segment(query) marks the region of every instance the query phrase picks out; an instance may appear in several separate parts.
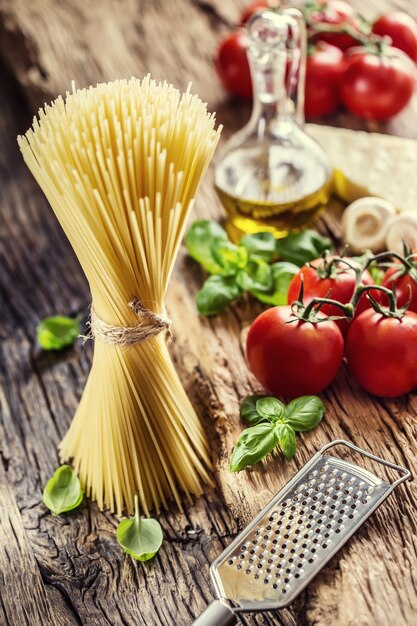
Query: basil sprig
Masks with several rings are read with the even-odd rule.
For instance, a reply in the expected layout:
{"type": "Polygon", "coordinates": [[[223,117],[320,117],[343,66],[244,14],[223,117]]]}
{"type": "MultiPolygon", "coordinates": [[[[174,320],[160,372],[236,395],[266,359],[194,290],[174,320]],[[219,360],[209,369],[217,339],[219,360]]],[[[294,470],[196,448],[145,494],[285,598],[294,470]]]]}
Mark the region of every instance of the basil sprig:
{"type": "Polygon", "coordinates": [[[72,467],[65,465],[61,465],[54,473],[47,483],[43,493],[43,502],[51,512],[55,515],[70,511],[78,507],[81,503],[83,499],[83,492],[78,478],[72,467]]]}
{"type": "Polygon", "coordinates": [[[73,344],[80,333],[80,319],[61,316],[51,316],[41,321],[36,328],[37,341],[42,348],[47,351],[60,350],[73,344]]]}
{"type": "Polygon", "coordinates": [[[277,255],[288,262],[293,263],[301,267],[307,262],[311,261],[320,257],[325,250],[331,250],[333,245],[330,239],[323,236],[313,229],[309,229],[296,233],[292,233],[285,237],[276,241],[276,247],[277,255]]]}
{"type": "Polygon", "coordinates": [[[296,432],[302,432],[313,429],[322,419],[325,409],[323,402],[316,396],[302,396],[291,401],[287,405],[273,397],[255,395],[245,398],[242,403],[240,412],[241,416],[249,425],[241,434],[236,443],[230,461],[230,471],[238,472],[247,467],[257,463],[279,447],[289,461],[293,457],[296,451],[296,432]]]}
{"type": "Polygon", "coordinates": [[[213,315],[223,310],[245,293],[249,293],[262,302],[272,305],[286,304],[289,283],[301,265],[320,256],[322,251],[330,247],[331,242],[314,231],[310,230],[277,241],[269,231],[245,235],[237,246],[228,240],[227,233],[215,222],[207,220],[197,220],[192,225],[186,236],[185,241],[190,256],[200,263],[205,270],[211,274],[197,295],[196,299],[198,311],[204,315],[213,315]],[[276,262],[277,257],[281,257],[282,261],[276,262]]]}
{"type": "Polygon", "coordinates": [[[155,556],[162,544],[163,538],[163,533],[160,525],[158,521],[154,519],[140,517],[139,511],[138,496],[135,495],[134,502],[135,512],[133,517],[120,522],[117,528],[116,533],[117,540],[125,552],[130,555],[133,559],[140,561],[147,561],[155,556]]]}

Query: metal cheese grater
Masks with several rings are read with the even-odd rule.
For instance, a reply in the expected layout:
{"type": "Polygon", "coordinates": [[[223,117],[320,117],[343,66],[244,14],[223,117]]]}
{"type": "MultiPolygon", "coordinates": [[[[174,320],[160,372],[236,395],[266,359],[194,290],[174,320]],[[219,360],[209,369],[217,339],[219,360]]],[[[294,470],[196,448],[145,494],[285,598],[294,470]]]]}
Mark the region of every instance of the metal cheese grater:
{"type": "Polygon", "coordinates": [[[342,440],[335,440],[322,448],[283,488],[262,511],[214,562],[211,567],[211,574],[219,601],[214,601],[195,622],[193,626],[227,626],[237,623],[237,613],[280,609],[289,605],[358,528],[398,485],[411,477],[409,470],[386,461],[342,440]],[[400,473],[400,477],[393,483],[386,482],[362,467],[324,453],[335,445],[343,445],[368,458],[400,473]]]}

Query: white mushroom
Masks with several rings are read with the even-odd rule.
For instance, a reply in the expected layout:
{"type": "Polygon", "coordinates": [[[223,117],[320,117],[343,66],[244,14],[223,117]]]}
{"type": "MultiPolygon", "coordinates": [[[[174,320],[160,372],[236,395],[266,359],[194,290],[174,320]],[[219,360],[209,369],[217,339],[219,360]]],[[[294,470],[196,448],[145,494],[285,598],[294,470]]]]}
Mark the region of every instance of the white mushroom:
{"type": "Polygon", "coordinates": [[[396,209],[393,204],[381,198],[375,197],[364,197],[359,199],[347,206],[343,214],[341,227],[344,242],[349,245],[349,250],[353,252],[362,252],[369,249],[375,252],[384,249],[387,226],[389,219],[396,215],[396,209]]]}
{"type": "Polygon", "coordinates": [[[417,212],[409,210],[402,212],[388,221],[386,236],[386,245],[387,249],[403,254],[403,243],[405,242],[408,246],[414,250],[417,249],[417,212]]]}

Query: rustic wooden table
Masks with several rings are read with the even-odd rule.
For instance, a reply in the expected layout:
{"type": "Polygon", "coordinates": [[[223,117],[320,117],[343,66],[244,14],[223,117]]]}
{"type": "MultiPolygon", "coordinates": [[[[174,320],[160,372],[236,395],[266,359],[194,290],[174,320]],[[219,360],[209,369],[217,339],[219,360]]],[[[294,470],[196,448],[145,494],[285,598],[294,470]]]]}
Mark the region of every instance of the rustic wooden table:
{"type": "MultiPolygon", "coordinates": [[[[189,80],[225,126],[224,137],[242,125],[249,111],[247,106],[227,98],[219,86],[211,62],[216,43],[237,18],[243,0],[170,0],[0,0],[0,212],[0,322],[0,623],[15,626],[102,625],[187,626],[213,596],[208,570],[210,562],[318,447],[336,437],[343,437],[416,472],[416,397],[412,395],[394,401],[376,400],[362,392],[343,370],[323,396],[328,409],[322,427],[300,437],[298,454],[291,463],[276,461],[233,477],[227,469],[228,456],[241,426],[238,414],[239,401],[256,388],[244,361],[241,330],[259,310],[254,303],[243,303],[212,319],[198,318],[193,298],[204,276],[182,251],[167,301],[174,320],[176,337],[171,349],[181,378],[206,427],[211,442],[216,485],[182,515],[174,507],[160,517],[166,539],[156,559],[140,565],[121,553],[114,536],[117,519],[88,502],[71,514],[52,518],[41,502],[42,487],[58,464],[57,445],[69,424],[80,397],[90,365],[91,346],[80,343],[61,354],[44,354],[36,347],[34,330],[40,318],[56,313],[86,312],[90,300],[87,285],[74,255],[43,196],[20,158],[14,137],[27,128],[34,110],[47,99],[66,90],[74,78],[79,86],[150,71],[156,79],[165,78],[184,88],[189,80]]],[[[294,626],[379,626],[417,623],[416,526],[416,489],[413,483],[401,487],[333,560],[287,612],[243,618],[244,625],[285,623],[294,626]]],[[[208,174],[197,201],[196,215],[218,218],[222,215],[208,174]]],[[[390,125],[376,130],[417,137],[417,111],[414,103],[390,125]]],[[[356,0],[356,6],[371,15],[396,6],[417,16],[415,0],[369,0],[364,7],[356,0]]],[[[331,122],[355,128],[372,128],[342,113],[331,122]]]]}

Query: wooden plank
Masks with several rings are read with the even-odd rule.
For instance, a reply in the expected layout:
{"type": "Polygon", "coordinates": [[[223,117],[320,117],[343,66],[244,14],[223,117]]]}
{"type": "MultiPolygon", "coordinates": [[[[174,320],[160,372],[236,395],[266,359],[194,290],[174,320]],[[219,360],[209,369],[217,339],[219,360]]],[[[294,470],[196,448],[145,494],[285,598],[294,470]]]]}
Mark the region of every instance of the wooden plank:
{"type": "MultiPolygon", "coordinates": [[[[13,622],[28,626],[58,623],[55,618],[38,568],[24,530],[21,517],[12,492],[7,483],[3,466],[0,464],[0,625],[13,622]]],[[[0,404],[3,411],[7,410],[4,398],[0,396],[0,404]]]]}
{"type": "MultiPolygon", "coordinates": [[[[343,436],[415,471],[416,399],[413,395],[396,401],[370,400],[342,370],[335,384],[323,396],[329,410],[322,428],[301,437],[296,460],[284,464],[280,458],[236,477],[227,470],[227,458],[241,428],[237,406],[244,395],[258,389],[244,362],[242,332],[260,309],[256,303],[245,302],[210,320],[197,317],[193,297],[203,278],[201,271],[181,252],[167,304],[174,318],[175,340],[172,349],[179,373],[211,437],[217,485],[184,514],[172,511],[161,517],[168,540],[153,563],[140,565],[121,555],[114,538],[115,519],[89,503],[63,519],[47,515],[41,503],[41,488],[57,464],[56,445],[69,423],[81,393],[90,364],[91,348],[80,346],[60,356],[37,354],[33,337],[37,321],[48,314],[86,310],[89,290],[73,255],[44,199],[22,164],[13,141],[16,133],[28,127],[27,115],[14,119],[18,94],[2,89],[0,178],[1,238],[0,288],[2,295],[0,381],[11,412],[1,414],[0,439],[8,467],[7,477],[22,513],[24,527],[43,577],[71,621],[86,624],[173,624],[187,626],[214,594],[209,583],[208,565],[221,549],[322,443],[343,436]]],[[[249,109],[224,98],[210,65],[216,41],[237,13],[238,4],[206,2],[101,2],[100,12],[92,1],[53,2],[49,0],[0,0],[0,51],[33,106],[65,89],[73,77],[78,85],[151,71],[158,78],[168,78],[184,88],[189,79],[226,125],[228,134],[241,125],[249,109]]],[[[310,625],[339,624],[412,624],[417,610],[416,580],[411,565],[415,560],[416,490],[413,485],[400,490],[331,563],[284,618],[287,624],[310,625]]],[[[208,175],[198,200],[197,214],[217,218],[221,215],[208,175]]],[[[387,129],[409,135],[413,116],[412,108],[387,129]]],[[[245,618],[244,624],[275,624],[278,616],[245,618]]],[[[344,115],[334,121],[355,124],[344,115]]],[[[417,10],[402,0],[399,5],[417,10]]],[[[375,0],[366,9],[376,10],[375,0]]]]}

